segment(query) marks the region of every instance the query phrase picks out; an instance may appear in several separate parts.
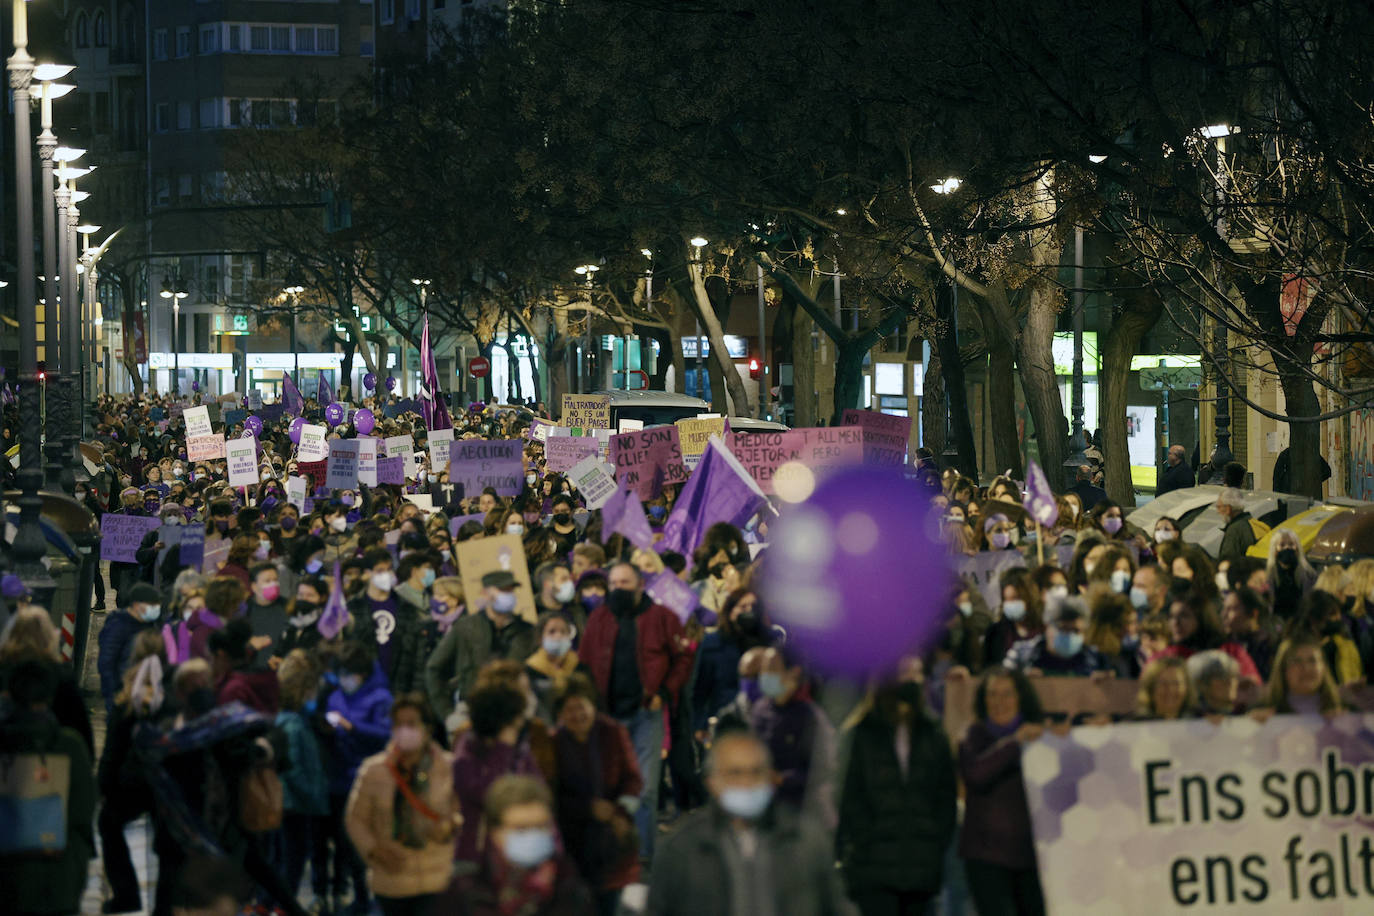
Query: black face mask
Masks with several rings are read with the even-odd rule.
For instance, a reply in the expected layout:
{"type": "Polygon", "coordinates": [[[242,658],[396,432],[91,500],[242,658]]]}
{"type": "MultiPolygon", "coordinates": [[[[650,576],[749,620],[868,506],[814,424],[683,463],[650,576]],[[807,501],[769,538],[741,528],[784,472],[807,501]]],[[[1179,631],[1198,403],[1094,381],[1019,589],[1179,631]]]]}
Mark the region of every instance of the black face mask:
{"type": "Polygon", "coordinates": [[[627,589],[613,589],[606,596],[606,607],[619,617],[634,610],[638,602],[634,592],[627,589]]]}
{"type": "Polygon", "coordinates": [[[899,701],[917,707],[923,701],[922,684],[907,681],[900,684],[895,688],[894,693],[899,701]]]}
{"type": "Polygon", "coordinates": [[[556,525],[565,526],[569,525],[573,518],[567,513],[557,513],[552,516],[552,520],[556,525]]]}
{"type": "Polygon", "coordinates": [[[1290,548],[1285,548],[1277,551],[1275,557],[1278,564],[1283,567],[1291,569],[1296,567],[1298,559],[1296,549],[1290,548]]]}
{"type": "Polygon", "coordinates": [[[733,621],[736,628],[743,634],[756,634],[760,628],[760,621],[757,614],[752,611],[743,611],[734,617],[733,621]]]}

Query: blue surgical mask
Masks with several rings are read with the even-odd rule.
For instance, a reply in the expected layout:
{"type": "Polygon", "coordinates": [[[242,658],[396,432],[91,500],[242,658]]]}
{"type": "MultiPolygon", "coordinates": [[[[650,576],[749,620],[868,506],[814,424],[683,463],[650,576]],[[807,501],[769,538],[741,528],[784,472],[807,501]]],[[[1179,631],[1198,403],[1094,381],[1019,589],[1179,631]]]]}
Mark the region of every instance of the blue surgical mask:
{"type": "Polygon", "coordinates": [[[305,570],[308,574],[313,575],[318,574],[323,567],[323,561],[319,559],[311,559],[306,563],[305,570]]]}
{"type": "Polygon", "coordinates": [[[350,674],[339,677],[339,683],[340,689],[346,694],[350,695],[355,693],[361,688],[363,680],[361,676],[356,674],[350,674]]]}
{"type": "Polygon", "coordinates": [[[782,675],[775,672],[762,672],[758,679],[759,688],[763,695],[771,699],[776,699],[782,696],[785,691],[782,675]]]}
{"type": "Polygon", "coordinates": [[[1005,618],[1014,622],[1023,619],[1026,613],[1026,603],[1022,600],[1017,599],[1013,600],[1004,601],[1002,607],[1002,613],[1005,618]]]}
{"type": "Polygon", "coordinates": [[[317,710],[318,706],[317,698],[313,697],[305,701],[305,702],[302,706],[302,712],[308,716],[313,716],[317,710]]]}
{"type": "Polygon", "coordinates": [[[498,591],[492,601],[492,607],[494,611],[500,614],[508,614],[513,613],[518,602],[517,595],[512,591],[498,591]]]}
{"type": "Polygon", "coordinates": [[[1142,611],[1149,607],[1149,596],[1145,589],[1138,587],[1132,587],[1130,590],[1130,600],[1132,605],[1136,610],[1142,611]]]}
{"type": "Polygon", "coordinates": [[[1055,631],[1052,644],[1054,653],[1062,657],[1072,657],[1083,649],[1084,639],[1081,633],[1055,631]]]}
{"type": "Polygon", "coordinates": [[[746,788],[732,787],[724,789],[719,798],[720,805],[730,815],[746,820],[756,820],[767,810],[772,800],[774,790],[770,784],[765,783],[746,788]]]}
{"type": "Polygon", "coordinates": [[[428,588],[432,586],[436,578],[436,574],[433,569],[428,569],[427,567],[422,576],[422,580],[424,588],[428,588]]]}
{"type": "Polygon", "coordinates": [[[572,646],[572,639],[568,637],[544,637],[542,641],[542,646],[547,655],[554,658],[561,658],[566,655],[572,646]]]}
{"type": "Polygon", "coordinates": [[[582,596],[582,603],[589,613],[600,607],[604,604],[605,599],[604,595],[592,593],[582,596]]]}
{"type": "Polygon", "coordinates": [[[506,859],[512,864],[522,868],[532,868],[545,862],[554,855],[556,847],[552,830],[541,828],[506,831],[502,845],[502,851],[506,859]]]}
{"type": "Polygon", "coordinates": [[[651,505],[646,507],[650,519],[655,522],[660,522],[666,517],[667,511],[665,506],[657,505],[651,505]]]}

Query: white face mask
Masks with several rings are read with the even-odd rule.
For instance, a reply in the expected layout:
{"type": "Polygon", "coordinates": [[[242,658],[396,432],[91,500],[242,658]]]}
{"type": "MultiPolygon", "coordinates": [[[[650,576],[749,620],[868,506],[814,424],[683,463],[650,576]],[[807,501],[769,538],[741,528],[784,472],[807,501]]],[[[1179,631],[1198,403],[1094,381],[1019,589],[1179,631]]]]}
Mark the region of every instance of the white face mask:
{"type": "Polygon", "coordinates": [[[330,525],[331,530],[337,533],[341,533],[344,532],[347,526],[347,521],[345,516],[337,516],[331,519],[330,525]]]}
{"type": "Polygon", "coordinates": [[[1227,591],[1230,587],[1226,572],[1217,572],[1214,578],[1218,589],[1223,592],[1227,591]]]}
{"type": "Polygon", "coordinates": [[[388,570],[373,573],[370,579],[370,585],[378,590],[385,592],[390,592],[395,584],[394,574],[388,570]]]}
{"type": "Polygon", "coordinates": [[[1173,540],[1175,537],[1175,533],[1172,529],[1166,528],[1161,528],[1156,530],[1155,535],[1155,539],[1157,543],[1162,543],[1173,540]]]}
{"type": "Polygon", "coordinates": [[[512,522],[507,525],[505,530],[507,534],[519,536],[523,535],[525,529],[523,524],[516,522],[512,522]]]}
{"type": "Polygon", "coordinates": [[[570,581],[565,581],[554,590],[554,598],[560,603],[565,604],[571,601],[575,594],[575,585],[570,581]]]}

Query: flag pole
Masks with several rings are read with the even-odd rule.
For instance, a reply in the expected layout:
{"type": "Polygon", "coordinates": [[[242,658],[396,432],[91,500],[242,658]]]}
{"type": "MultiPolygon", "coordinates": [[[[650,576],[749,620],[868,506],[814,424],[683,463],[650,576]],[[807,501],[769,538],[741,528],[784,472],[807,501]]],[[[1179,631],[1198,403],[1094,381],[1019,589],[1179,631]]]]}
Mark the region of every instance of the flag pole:
{"type": "Polygon", "coordinates": [[[1044,555],[1042,530],[1038,520],[1034,520],[1036,531],[1038,565],[1044,565],[1044,555]]]}

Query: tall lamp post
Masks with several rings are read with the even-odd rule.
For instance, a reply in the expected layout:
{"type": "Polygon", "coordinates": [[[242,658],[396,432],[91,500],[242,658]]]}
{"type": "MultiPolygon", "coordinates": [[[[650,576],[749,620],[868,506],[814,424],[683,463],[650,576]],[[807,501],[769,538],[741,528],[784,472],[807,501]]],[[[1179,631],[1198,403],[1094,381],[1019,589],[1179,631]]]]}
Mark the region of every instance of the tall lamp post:
{"type": "MultiPolygon", "coordinates": [[[[1226,326],[1218,320],[1214,323],[1211,335],[1212,361],[1215,372],[1215,445],[1210,458],[1211,474],[1208,483],[1218,485],[1224,483],[1224,468],[1235,459],[1231,449],[1229,385],[1219,366],[1224,360],[1229,361],[1229,349],[1226,326]]],[[[1227,223],[1225,212],[1227,181],[1225,162],[1227,138],[1239,129],[1227,124],[1218,124],[1201,128],[1198,132],[1203,139],[1214,141],[1216,153],[1216,175],[1214,185],[1215,224],[1217,233],[1223,238],[1227,238],[1227,223]]]]}
{"type": "Polygon", "coordinates": [[[74,492],[76,482],[75,467],[80,465],[78,450],[82,412],[80,378],[81,330],[78,276],[80,256],[76,238],[79,221],[79,204],[90,195],[76,189],[76,180],[92,171],[95,166],[80,168],[70,164],[85,152],[60,146],[54,156],[63,164],[56,174],[60,185],[55,190],[59,207],[58,238],[60,280],[61,330],[57,339],[63,371],[57,391],[60,407],[56,425],[49,423],[50,456],[55,452],[59,460],[58,479],[63,490],[69,494],[74,492]],[[52,448],[52,440],[58,440],[56,448],[52,448]]]}
{"type": "Polygon", "coordinates": [[[303,279],[297,270],[293,268],[288,272],[283,292],[290,297],[291,305],[290,343],[293,356],[293,381],[299,391],[300,384],[298,347],[297,342],[297,318],[300,294],[305,290],[303,279]]]}
{"type": "Polygon", "coordinates": [[[1084,428],[1084,369],[1083,354],[1085,297],[1084,280],[1084,234],[1082,228],[1076,226],[1074,240],[1075,261],[1074,269],[1073,317],[1072,413],[1072,426],[1064,465],[1065,487],[1072,487],[1076,481],[1077,469],[1087,463],[1086,449],[1088,445],[1084,428]]]}
{"type": "MultiPolygon", "coordinates": [[[[959,465],[960,455],[955,433],[953,398],[950,384],[944,384],[945,412],[945,443],[942,452],[942,459],[944,466],[958,468],[962,473],[967,471],[959,465]]],[[[958,282],[952,276],[949,280],[949,289],[947,297],[941,297],[937,292],[937,303],[947,302],[947,313],[944,317],[949,323],[949,334],[954,343],[953,348],[947,348],[957,354],[958,340],[958,282]]],[[[961,186],[962,182],[958,177],[948,177],[930,186],[931,191],[942,196],[952,194],[961,186]]]]}
{"type": "Polygon", "coordinates": [[[164,276],[161,289],[159,294],[161,298],[171,301],[173,306],[173,341],[174,371],[172,387],[174,394],[179,394],[180,385],[179,366],[179,352],[181,348],[181,341],[179,333],[179,311],[181,301],[190,295],[184,284],[178,280],[175,284],[170,276],[164,276]]]}
{"type": "Polygon", "coordinates": [[[581,361],[582,377],[582,382],[581,386],[583,393],[591,391],[594,369],[592,353],[592,292],[594,276],[600,267],[594,264],[585,264],[575,268],[575,273],[584,277],[588,303],[586,314],[586,326],[584,334],[583,357],[581,361]]]}
{"type": "MultiPolygon", "coordinates": [[[[696,390],[699,398],[705,390],[705,385],[703,381],[703,353],[701,323],[699,316],[695,323],[695,349],[694,360],[696,376],[696,390]]],[[[697,236],[689,240],[689,244],[694,248],[693,264],[700,275],[700,279],[704,287],[704,265],[702,257],[702,251],[709,242],[705,237],[697,236]]]]}

